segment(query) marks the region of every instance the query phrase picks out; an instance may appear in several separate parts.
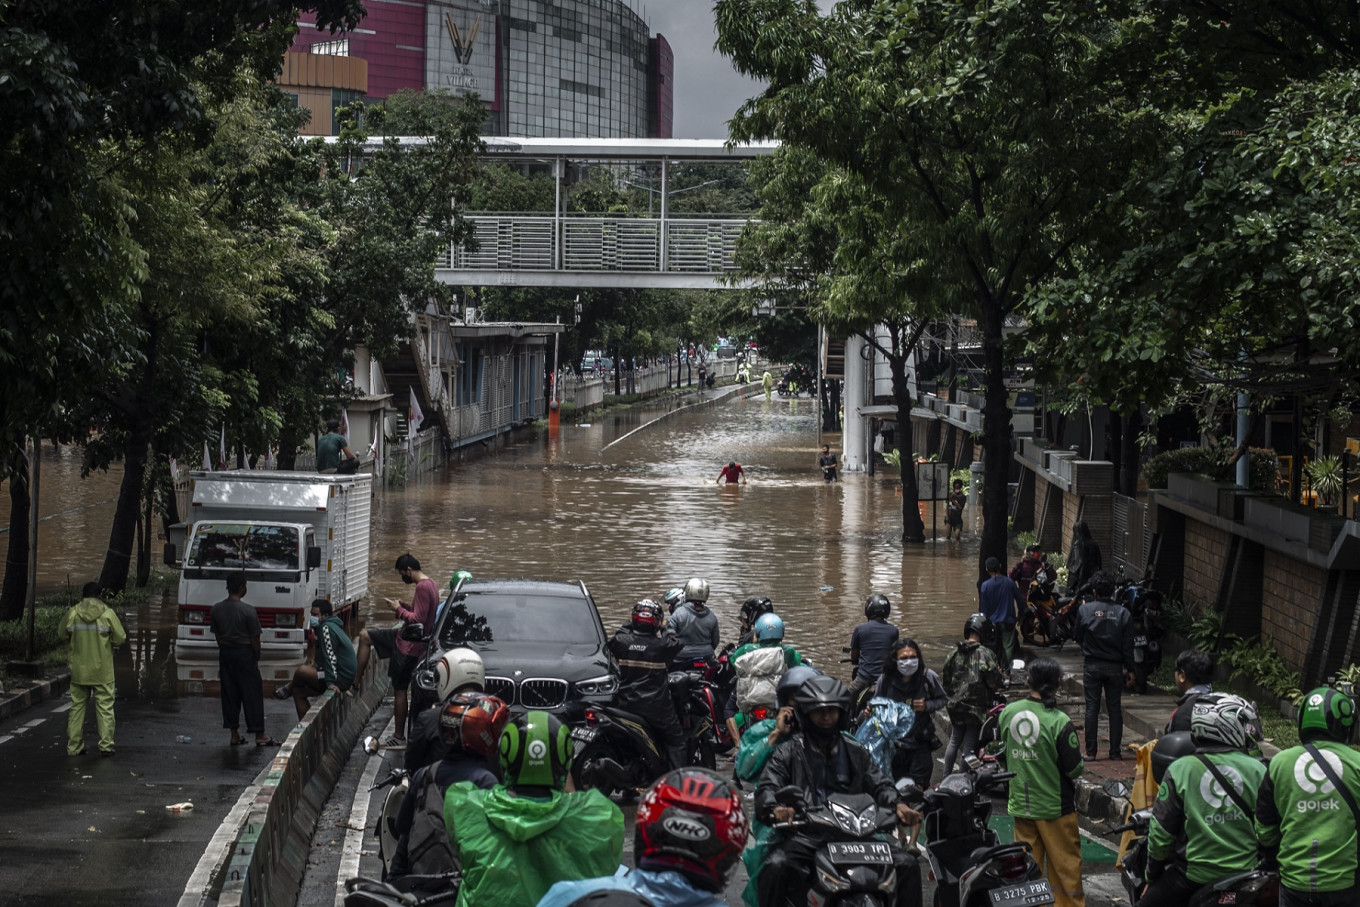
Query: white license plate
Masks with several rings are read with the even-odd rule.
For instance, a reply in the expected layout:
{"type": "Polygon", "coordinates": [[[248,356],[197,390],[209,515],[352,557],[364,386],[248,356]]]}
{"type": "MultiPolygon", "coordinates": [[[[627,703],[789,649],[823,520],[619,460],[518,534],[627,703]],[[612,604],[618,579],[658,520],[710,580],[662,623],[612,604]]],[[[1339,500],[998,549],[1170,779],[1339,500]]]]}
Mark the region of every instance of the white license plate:
{"type": "Polygon", "coordinates": [[[891,851],[888,844],[883,842],[829,842],[827,846],[829,859],[836,864],[891,864],[892,859],[891,851]]]}
{"type": "Polygon", "coordinates": [[[1055,903],[1048,882],[1045,878],[990,891],[991,903],[1000,907],[1032,907],[1032,905],[1045,905],[1055,903]]]}
{"type": "Polygon", "coordinates": [[[1144,635],[1134,636],[1133,643],[1135,647],[1148,645],[1148,638],[1144,635]]]}
{"type": "Polygon", "coordinates": [[[588,743],[594,740],[598,734],[598,729],[587,727],[576,727],[571,730],[571,738],[582,743],[588,743]]]}

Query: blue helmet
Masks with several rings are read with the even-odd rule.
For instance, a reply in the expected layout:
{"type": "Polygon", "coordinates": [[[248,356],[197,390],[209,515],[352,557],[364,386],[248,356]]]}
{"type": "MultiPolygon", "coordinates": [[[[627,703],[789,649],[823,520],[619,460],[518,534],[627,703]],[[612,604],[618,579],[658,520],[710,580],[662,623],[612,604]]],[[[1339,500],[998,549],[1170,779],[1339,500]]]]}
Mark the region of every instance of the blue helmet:
{"type": "Polygon", "coordinates": [[[767,613],[760,616],[756,621],[754,627],[754,637],[757,642],[782,641],[784,634],[784,623],[778,615],[773,613],[767,613]]]}

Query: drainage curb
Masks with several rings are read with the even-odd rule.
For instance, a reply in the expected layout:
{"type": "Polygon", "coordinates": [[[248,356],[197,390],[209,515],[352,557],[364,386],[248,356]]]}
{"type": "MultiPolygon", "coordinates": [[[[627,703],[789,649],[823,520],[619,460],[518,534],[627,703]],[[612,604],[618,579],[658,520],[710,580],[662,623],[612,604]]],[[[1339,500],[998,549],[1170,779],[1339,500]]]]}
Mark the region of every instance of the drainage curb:
{"type": "Polygon", "coordinates": [[[44,701],[59,698],[68,691],[70,684],[70,670],[63,670],[37,681],[23,683],[21,688],[16,689],[12,687],[0,696],[0,720],[8,719],[44,701]]]}

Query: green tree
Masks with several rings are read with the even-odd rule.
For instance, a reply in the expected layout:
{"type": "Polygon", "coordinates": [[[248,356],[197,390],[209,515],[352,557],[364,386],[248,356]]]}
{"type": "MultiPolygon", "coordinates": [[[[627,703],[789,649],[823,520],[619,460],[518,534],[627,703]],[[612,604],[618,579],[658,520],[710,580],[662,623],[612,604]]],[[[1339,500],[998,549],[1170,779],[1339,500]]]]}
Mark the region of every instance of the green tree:
{"type": "Polygon", "coordinates": [[[743,106],[732,121],[733,139],[775,138],[810,149],[817,157],[854,175],[882,200],[895,224],[893,256],[916,290],[907,298],[978,319],[984,343],[984,527],[978,569],[987,556],[1005,557],[1011,433],[1002,338],[1006,320],[1023,314],[1026,292],[1070,268],[1072,252],[1105,227],[1104,205],[1136,160],[1142,142],[1136,118],[1107,76],[1109,57],[1121,51],[1121,34],[1106,10],[1068,2],[1003,0],[980,8],[947,0],[850,0],[823,17],[812,3],[717,0],[718,45],[742,72],[769,81],[769,88],[743,106]]]}

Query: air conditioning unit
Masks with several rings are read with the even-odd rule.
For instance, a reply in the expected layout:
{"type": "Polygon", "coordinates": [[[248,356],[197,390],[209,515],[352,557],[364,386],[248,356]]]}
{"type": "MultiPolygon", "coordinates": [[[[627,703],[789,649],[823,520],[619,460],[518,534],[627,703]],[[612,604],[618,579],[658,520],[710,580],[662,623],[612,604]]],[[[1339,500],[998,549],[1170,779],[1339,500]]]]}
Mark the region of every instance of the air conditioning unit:
{"type": "Polygon", "coordinates": [[[464,323],[469,324],[479,323],[480,319],[480,313],[478,308],[471,306],[465,307],[464,323]]]}

